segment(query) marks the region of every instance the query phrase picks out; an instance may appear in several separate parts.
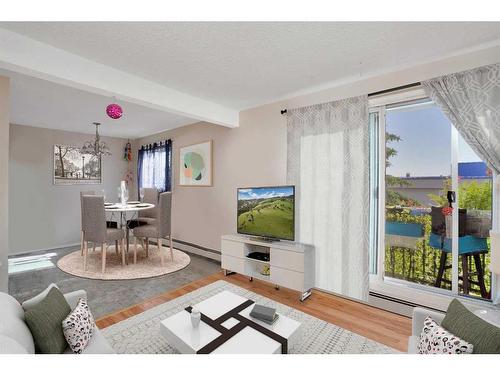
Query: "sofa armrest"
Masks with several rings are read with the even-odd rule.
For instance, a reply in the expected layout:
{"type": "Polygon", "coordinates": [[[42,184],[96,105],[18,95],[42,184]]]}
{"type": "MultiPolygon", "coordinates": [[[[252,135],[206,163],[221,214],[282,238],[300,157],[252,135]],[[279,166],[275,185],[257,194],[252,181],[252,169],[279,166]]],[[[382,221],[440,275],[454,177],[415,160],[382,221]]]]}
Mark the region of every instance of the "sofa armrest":
{"type": "Polygon", "coordinates": [[[79,290],[64,294],[64,296],[70,306],[71,309],[73,310],[76,306],[80,298],[87,299],[87,295],[86,291],[82,290],[79,290]]]}
{"type": "Polygon", "coordinates": [[[425,318],[429,316],[440,325],[445,316],[445,314],[436,311],[418,307],[413,308],[412,321],[412,336],[419,336],[423,328],[425,318]]]}

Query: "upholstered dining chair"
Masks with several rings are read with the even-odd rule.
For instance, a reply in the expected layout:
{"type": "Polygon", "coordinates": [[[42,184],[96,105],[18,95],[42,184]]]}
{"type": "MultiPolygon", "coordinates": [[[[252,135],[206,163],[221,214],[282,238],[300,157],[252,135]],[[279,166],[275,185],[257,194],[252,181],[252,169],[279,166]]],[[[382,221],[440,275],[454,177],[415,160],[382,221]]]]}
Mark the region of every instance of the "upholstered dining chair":
{"type": "Polygon", "coordinates": [[[146,203],[152,204],[156,207],[146,210],[139,211],[138,220],[140,222],[148,224],[155,224],[158,214],[158,209],[159,191],[155,188],[143,188],[144,194],[143,202],[146,203]]]}
{"type": "Polygon", "coordinates": [[[84,270],[86,270],[87,264],[88,246],[88,242],[99,243],[101,244],[102,260],[102,272],[105,273],[106,261],[107,244],[112,243],[114,240],[117,247],[117,253],[121,253],[122,259],[122,265],[125,265],[125,249],[124,242],[125,234],[122,229],[112,228],[107,228],[106,223],[106,217],[104,203],[104,199],[102,196],[82,195],[82,214],[84,233],[84,270]],[[120,244],[120,248],[118,251],[118,244],[120,244]]]}
{"type": "Polygon", "coordinates": [[[162,239],[168,237],[169,241],[170,251],[172,262],[173,260],[173,249],[171,229],[171,215],[172,199],[171,192],[164,192],[159,195],[159,200],[157,214],[154,224],[150,224],[139,226],[133,229],[134,241],[134,265],[137,261],[137,238],[146,238],[146,244],[142,246],[146,253],[147,258],[149,254],[149,238],[156,238],[162,266],[164,264],[164,260],[162,248],[162,239]]]}
{"type": "MultiPolygon", "coordinates": [[[[84,251],[84,235],[83,216],[83,202],[82,198],[83,196],[92,195],[92,196],[95,195],[95,192],[91,190],[87,190],[89,191],[82,191],[80,192],[81,210],[81,254],[83,257],[84,251]]],[[[95,250],[95,243],[94,245],[94,252],[95,250]]]]}

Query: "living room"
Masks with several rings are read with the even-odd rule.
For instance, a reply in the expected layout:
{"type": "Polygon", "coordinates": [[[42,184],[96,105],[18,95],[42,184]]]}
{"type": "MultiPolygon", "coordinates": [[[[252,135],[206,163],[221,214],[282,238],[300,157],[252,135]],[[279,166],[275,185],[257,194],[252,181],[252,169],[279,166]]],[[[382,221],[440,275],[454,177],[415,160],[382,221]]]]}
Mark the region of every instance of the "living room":
{"type": "MultiPolygon", "coordinates": [[[[128,14],[117,20],[79,19],[63,12],[56,23],[53,17],[6,17],[0,21],[0,175],[0,292],[0,352],[15,363],[16,354],[106,354],[112,364],[112,354],[203,354],[254,354],[262,363],[275,362],[262,354],[279,353],[311,363],[311,353],[346,361],[337,354],[500,354],[500,233],[498,227],[500,108],[500,22],[459,16],[455,19],[382,22],[323,20],[278,19],[264,22],[237,22],[238,17],[210,23],[179,15],[178,22],[128,14]]],[[[360,356],[360,362],[370,367],[370,356],[360,356]]],[[[36,368],[37,355],[28,356],[36,368]]],[[[402,357],[418,364],[414,355],[402,357]]]]}

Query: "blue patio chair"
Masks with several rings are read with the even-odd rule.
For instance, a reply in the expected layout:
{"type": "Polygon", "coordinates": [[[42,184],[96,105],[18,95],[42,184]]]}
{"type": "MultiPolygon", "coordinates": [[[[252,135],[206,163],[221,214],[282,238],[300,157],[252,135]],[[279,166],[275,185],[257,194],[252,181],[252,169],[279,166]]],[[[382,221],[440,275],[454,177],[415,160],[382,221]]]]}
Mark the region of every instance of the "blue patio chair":
{"type": "MultiPolygon", "coordinates": [[[[488,250],[487,238],[480,238],[470,235],[466,235],[458,238],[458,251],[459,257],[462,263],[462,276],[458,277],[462,280],[462,288],[464,294],[469,294],[470,290],[470,284],[479,286],[482,298],[489,298],[489,294],[486,289],[484,278],[484,270],[481,259],[481,254],[486,254],[488,250]],[[476,273],[469,272],[469,262],[472,256],[476,267],[476,273]],[[477,276],[477,281],[472,280],[472,276],[477,276]]],[[[429,245],[434,248],[441,250],[440,264],[435,284],[435,286],[439,288],[443,282],[448,283],[452,281],[444,279],[444,274],[445,270],[451,268],[451,265],[447,265],[448,254],[452,254],[452,239],[431,233],[429,240],[429,245]]]]}
{"type": "MultiPolygon", "coordinates": [[[[466,209],[459,209],[458,251],[462,266],[462,276],[458,277],[462,280],[462,289],[464,294],[469,294],[470,290],[470,283],[479,287],[482,298],[489,298],[489,294],[486,290],[484,279],[484,271],[483,264],[481,260],[481,254],[486,254],[488,251],[487,239],[482,237],[470,235],[467,231],[467,219],[468,215],[466,209]],[[473,273],[469,272],[469,262],[473,258],[477,271],[473,273]],[[477,276],[477,281],[472,279],[473,276],[477,276]]],[[[432,232],[429,238],[429,246],[441,250],[440,262],[438,272],[435,283],[436,287],[440,288],[442,283],[451,284],[451,280],[444,279],[444,272],[453,266],[447,264],[448,254],[452,253],[452,239],[445,236],[446,232],[446,220],[441,207],[431,207],[432,232]]]]}

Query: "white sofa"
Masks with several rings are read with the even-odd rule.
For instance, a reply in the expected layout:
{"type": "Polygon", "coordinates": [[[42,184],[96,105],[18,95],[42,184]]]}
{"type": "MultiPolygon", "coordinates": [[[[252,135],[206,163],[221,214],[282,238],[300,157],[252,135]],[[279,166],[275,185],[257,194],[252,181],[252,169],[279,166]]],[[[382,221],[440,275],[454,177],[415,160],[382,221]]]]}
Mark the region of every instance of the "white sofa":
{"type": "Polygon", "coordinates": [[[433,310],[426,309],[418,307],[413,308],[412,323],[412,336],[409,337],[408,344],[408,354],[417,354],[417,347],[420,339],[420,335],[422,331],[424,323],[425,318],[429,316],[440,325],[445,316],[445,314],[437,312],[433,310]]]}
{"type": "MultiPolygon", "coordinates": [[[[34,341],[29,329],[24,320],[24,308],[13,297],[5,293],[0,293],[0,354],[34,354],[35,350],[34,341]]],[[[93,333],[92,337],[88,345],[83,352],[85,354],[112,354],[114,352],[100,331],[97,328],[93,333]]],[[[80,290],[63,295],[72,309],[75,308],[80,298],[87,298],[86,291],[80,290]]],[[[74,353],[68,348],[64,354],[74,353]]],[[[33,298],[30,303],[34,303],[33,298]]],[[[29,300],[25,302],[29,304],[29,300]]]]}

